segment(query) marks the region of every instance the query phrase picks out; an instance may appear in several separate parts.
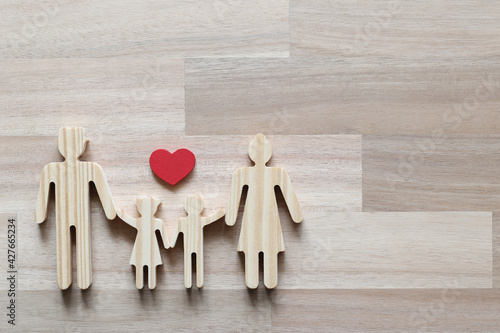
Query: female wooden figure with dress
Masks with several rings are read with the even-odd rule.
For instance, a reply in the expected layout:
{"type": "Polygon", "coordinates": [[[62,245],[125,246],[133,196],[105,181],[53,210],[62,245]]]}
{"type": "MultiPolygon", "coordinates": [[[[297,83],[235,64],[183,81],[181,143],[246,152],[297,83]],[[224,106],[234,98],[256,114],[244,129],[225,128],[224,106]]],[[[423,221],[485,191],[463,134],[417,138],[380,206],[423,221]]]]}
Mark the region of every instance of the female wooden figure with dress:
{"type": "Polygon", "coordinates": [[[249,157],[256,164],[251,167],[243,167],[237,170],[233,175],[229,202],[225,220],[227,225],[234,226],[237,216],[243,187],[248,185],[248,189],[238,247],[238,251],[245,253],[245,274],[247,287],[254,289],[258,287],[259,281],[259,253],[263,251],[264,259],[264,283],[267,288],[275,288],[277,284],[278,267],[277,262],[277,254],[285,250],[275,193],[275,185],[280,187],[294,223],[300,223],[304,218],[297,198],[286,170],[276,167],[267,167],[266,164],[272,156],[272,146],[263,134],[258,134],[249,146],[249,157]]]}

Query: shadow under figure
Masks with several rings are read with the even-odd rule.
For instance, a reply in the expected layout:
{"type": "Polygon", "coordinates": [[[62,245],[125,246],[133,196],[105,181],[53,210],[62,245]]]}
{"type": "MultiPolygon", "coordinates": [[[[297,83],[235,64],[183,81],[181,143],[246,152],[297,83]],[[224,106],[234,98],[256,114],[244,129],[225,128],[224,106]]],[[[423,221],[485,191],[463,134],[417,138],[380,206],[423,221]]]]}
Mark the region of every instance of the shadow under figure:
{"type": "Polygon", "coordinates": [[[248,186],[241,231],[237,250],[245,253],[245,276],[247,288],[256,289],[259,283],[259,253],[263,251],[264,259],[264,283],[267,288],[276,288],[278,279],[278,268],[277,259],[278,253],[285,250],[278,209],[274,187],[279,186],[294,222],[299,224],[303,219],[302,211],[286,170],[276,167],[267,167],[266,163],[272,158],[272,146],[263,134],[258,134],[249,146],[249,157],[256,164],[251,167],[242,167],[235,172],[232,179],[230,197],[225,220],[227,225],[231,226],[235,224],[240,203],[243,187],[248,186]]]}

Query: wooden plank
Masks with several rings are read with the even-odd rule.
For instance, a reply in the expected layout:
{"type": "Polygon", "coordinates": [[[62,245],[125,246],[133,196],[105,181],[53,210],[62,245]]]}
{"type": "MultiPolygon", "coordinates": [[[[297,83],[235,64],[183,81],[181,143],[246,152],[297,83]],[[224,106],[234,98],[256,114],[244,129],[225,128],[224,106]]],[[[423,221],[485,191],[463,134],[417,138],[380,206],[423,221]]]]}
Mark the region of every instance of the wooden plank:
{"type": "Polygon", "coordinates": [[[139,330],[154,331],[162,331],[166,329],[179,332],[192,332],[231,331],[246,332],[250,331],[271,332],[271,302],[264,291],[257,291],[250,293],[246,290],[233,291],[229,290],[211,290],[197,291],[175,290],[147,292],[116,290],[103,290],[95,285],[84,293],[70,289],[65,292],[45,290],[33,291],[23,291],[19,297],[19,320],[16,328],[22,331],[44,330],[50,327],[52,332],[85,331],[110,331],[131,332],[139,330]]]}
{"type": "Polygon", "coordinates": [[[437,131],[449,133],[477,134],[500,133],[500,117],[497,111],[500,104],[500,62],[495,58],[484,59],[450,58],[438,61],[430,59],[398,58],[351,58],[347,59],[316,57],[283,59],[188,59],[185,66],[186,94],[186,133],[190,135],[239,134],[253,134],[261,132],[265,134],[341,134],[350,133],[373,134],[432,134],[437,131]]]}
{"type": "Polygon", "coordinates": [[[295,227],[290,219],[281,221],[285,238],[286,250],[281,259],[279,268],[280,278],[278,288],[317,289],[337,288],[341,289],[370,288],[442,288],[452,284],[457,288],[491,288],[492,261],[491,257],[492,235],[492,212],[416,212],[334,213],[310,212],[304,211],[304,221],[295,227]]]}
{"type": "MultiPolygon", "coordinates": [[[[211,215],[219,209],[227,206],[233,172],[242,166],[251,165],[248,155],[248,145],[254,136],[222,136],[215,140],[213,136],[168,136],[156,134],[129,136],[124,140],[122,136],[114,134],[103,137],[101,143],[94,143],[94,131],[90,128],[85,131],[90,143],[81,160],[99,163],[104,171],[117,206],[133,217],[138,216],[133,200],[140,195],[148,195],[159,198],[163,201],[156,216],[165,220],[170,238],[179,218],[185,216],[184,205],[185,198],[195,193],[202,195],[207,210],[203,215],[211,215]],[[193,171],[174,188],[154,176],[148,163],[151,152],[160,148],[171,149],[188,148],[197,156],[197,164],[193,171]]],[[[311,212],[361,211],[361,137],[353,135],[307,137],[301,136],[268,136],[273,145],[274,155],[268,165],[281,167],[287,170],[303,210],[311,212]]],[[[61,160],[54,137],[0,137],[0,169],[9,171],[0,173],[3,190],[0,194],[1,204],[19,213],[20,227],[26,240],[22,248],[21,263],[26,277],[22,285],[29,290],[56,287],[56,240],[54,206],[49,202],[47,223],[37,228],[34,217],[36,198],[42,169],[48,162],[61,160]]],[[[133,228],[118,220],[107,221],[100,207],[98,196],[92,191],[91,200],[93,283],[103,285],[111,289],[135,289],[134,272],[129,264],[136,232],[133,228]]],[[[240,229],[240,221],[233,227],[225,227],[222,220],[204,228],[205,277],[204,288],[246,288],[244,274],[241,270],[241,259],[237,252],[237,242],[240,229]]],[[[180,245],[171,250],[162,251],[164,265],[157,268],[157,289],[184,289],[182,249],[180,245]]],[[[281,218],[285,221],[287,212],[282,209],[281,218]]],[[[144,131],[137,128],[138,133],[144,131]]]]}
{"type": "Polygon", "coordinates": [[[277,290],[273,296],[273,307],[272,320],[273,332],[301,332],[305,331],[324,332],[467,332],[475,331],[484,332],[498,332],[498,318],[500,290],[484,289],[455,289],[450,286],[445,289],[362,290],[277,290]]]}
{"type": "Polygon", "coordinates": [[[130,0],[122,1],[115,0],[91,1],[84,6],[80,3],[63,0],[57,0],[42,4],[33,1],[21,2],[11,1],[3,2],[1,8],[3,37],[0,41],[0,58],[47,58],[136,56],[143,57],[262,56],[288,56],[289,40],[288,9],[288,0],[281,0],[270,2],[263,0],[237,1],[226,0],[214,1],[167,1],[151,0],[139,3],[130,0]]]}
{"type": "Polygon", "coordinates": [[[54,137],[61,126],[81,126],[93,131],[92,144],[101,144],[104,136],[127,133],[132,136],[145,135],[136,129],[139,122],[149,132],[179,134],[184,134],[184,67],[182,59],[96,59],[14,60],[3,61],[0,67],[0,102],[2,109],[0,128],[0,136],[30,136],[43,135],[54,137]]]}
{"type": "MultiPolygon", "coordinates": [[[[177,201],[176,213],[184,214],[183,204],[186,196],[197,193],[210,202],[205,202],[205,206],[215,209],[226,206],[229,196],[231,176],[241,166],[250,166],[251,162],[248,157],[248,145],[254,136],[223,136],[214,141],[213,136],[199,136],[191,137],[165,135],[161,133],[149,133],[146,137],[140,128],[136,129],[138,134],[124,139],[115,133],[124,133],[130,124],[126,123],[122,125],[118,124],[117,132],[106,133],[104,137],[95,129],[85,130],[90,143],[81,160],[98,162],[103,168],[118,206],[124,207],[130,214],[136,210],[132,199],[141,194],[156,196],[163,200],[170,199],[177,201]],[[197,156],[197,164],[193,171],[180,183],[174,188],[154,176],[148,164],[150,153],[159,148],[175,149],[188,148],[197,156]],[[207,146],[207,142],[212,142],[213,146],[207,146]]],[[[268,166],[280,166],[287,170],[291,178],[303,209],[327,211],[361,211],[361,137],[356,135],[306,137],[302,136],[268,136],[273,143],[274,154],[268,166]],[[326,169],[330,172],[319,177],[326,169]]],[[[55,130],[50,137],[2,137],[0,141],[0,152],[3,157],[0,167],[9,171],[0,174],[5,190],[1,195],[6,205],[10,204],[13,209],[34,207],[41,173],[45,164],[50,161],[62,161],[54,136],[59,132],[55,130]],[[15,199],[13,195],[22,194],[35,201],[29,203],[15,199]]],[[[176,222],[179,216],[172,216],[176,222]]]]}
{"type": "Polygon", "coordinates": [[[325,55],[337,57],[364,57],[368,55],[375,55],[385,57],[416,57],[421,58],[466,57],[472,58],[498,56],[500,51],[500,36],[494,33],[500,29],[500,3],[493,1],[486,2],[479,6],[472,0],[458,2],[449,0],[430,3],[423,0],[412,1],[392,0],[388,1],[380,0],[375,1],[365,0],[360,1],[338,0],[333,2],[317,0],[296,0],[290,2],[290,14],[291,54],[295,56],[300,55],[325,55]]]}
{"type": "Polygon", "coordinates": [[[467,211],[488,211],[500,209],[500,180],[496,175],[496,169],[500,162],[500,141],[498,136],[491,135],[458,136],[444,134],[444,136],[363,136],[363,211],[450,211],[454,210],[467,211]]]}

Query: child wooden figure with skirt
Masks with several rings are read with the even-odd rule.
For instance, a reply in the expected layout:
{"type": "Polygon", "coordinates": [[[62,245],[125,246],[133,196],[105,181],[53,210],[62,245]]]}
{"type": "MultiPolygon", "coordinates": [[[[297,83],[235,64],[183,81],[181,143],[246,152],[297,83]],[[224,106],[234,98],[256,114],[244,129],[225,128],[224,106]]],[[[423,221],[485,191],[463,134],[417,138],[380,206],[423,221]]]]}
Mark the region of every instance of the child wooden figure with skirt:
{"type": "Polygon", "coordinates": [[[136,267],[136,287],[141,290],[144,284],[143,279],[143,267],[147,265],[148,269],[149,290],[156,288],[156,266],[162,265],[161,256],[158,241],[156,235],[156,230],[160,231],[164,246],[167,250],[170,246],[168,241],[164,223],[161,219],[155,217],[158,207],[161,203],[160,199],[147,196],[136,198],[136,205],[141,217],[135,218],[128,215],[121,209],[117,209],[117,215],[126,223],[137,229],[137,236],[135,241],[130,263],[136,267]]]}

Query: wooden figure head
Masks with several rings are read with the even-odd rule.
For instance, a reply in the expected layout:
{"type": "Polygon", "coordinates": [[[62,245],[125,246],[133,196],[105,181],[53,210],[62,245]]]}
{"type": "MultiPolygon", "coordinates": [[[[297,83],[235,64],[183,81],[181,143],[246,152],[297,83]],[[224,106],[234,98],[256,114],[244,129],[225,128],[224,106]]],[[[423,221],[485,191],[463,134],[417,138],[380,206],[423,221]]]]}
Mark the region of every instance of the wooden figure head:
{"type": "Polygon", "coordinates": [[[255,138],[250,144],[248,153],[250,158],[256,165],[260,165],[265,164],[271,159],[272,155],[272,147],[266,137],[262,134],[258,134],[255,138]]]}
{"type": "Polygon", "coordinates": [[[188,214],[192,214],[199,215],[203,211],[204,207],[203,201],[199,195],[192,195],[188,197],[187,198],[185,202],[185,210],[188,214]]]}
{"type": "Polygon", "coordinates": [[[88,140],[85,136],[84,129],[81,127],[62,127],[59,131],[58,139],[57,140],[58,144],[58,148],[61,154],[65,159],[69,160],[73,160],[77,159],[85,152],[88,140]]]}
{"type": "Polygon", "coordinates": [[[158,208],[161,203],[161,200],[157,198],[148,196],[143,196],[136,198],[135,202],[136,202],[137,209],[141,215],[148,214],[149,214],[150,211],[151,216],[154,216],[157,211],[158,208]]]}

